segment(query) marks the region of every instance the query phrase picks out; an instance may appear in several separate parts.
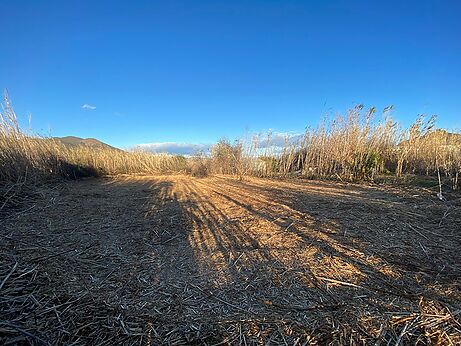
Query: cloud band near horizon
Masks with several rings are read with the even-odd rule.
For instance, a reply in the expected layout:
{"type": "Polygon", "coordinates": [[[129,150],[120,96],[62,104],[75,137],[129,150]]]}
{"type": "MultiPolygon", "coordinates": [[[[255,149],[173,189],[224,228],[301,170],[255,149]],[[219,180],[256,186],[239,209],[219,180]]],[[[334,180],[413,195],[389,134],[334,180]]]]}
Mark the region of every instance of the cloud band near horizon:
{"type": "MultiPolygon", "coordinates": [[[[155,142],[151,143],[147,143],[139,144],[129,149],[138,150],[155,153],[165,153],[177,155],[193,155],[199,153],[208,154],[211,150],[213,144],[176,142],[155,142]]],[[[286,146],[295,144],[303,138],[303,135],[298,133],[291,133],[273,132],[269,135],[267,134],[253,137],[253,140],[257,140],[258,148],[262,149],[267,147],[276,148],[282,148],[286,146]]]]}

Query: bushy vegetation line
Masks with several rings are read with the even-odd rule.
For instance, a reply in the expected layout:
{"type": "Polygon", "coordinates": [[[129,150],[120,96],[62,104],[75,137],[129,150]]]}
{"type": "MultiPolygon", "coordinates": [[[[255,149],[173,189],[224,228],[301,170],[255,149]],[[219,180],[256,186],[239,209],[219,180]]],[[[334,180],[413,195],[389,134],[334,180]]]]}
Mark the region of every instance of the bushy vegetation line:
{"type": "Polygon", "coordinates": [[[253,175],[263,177],[286,177],[295,175],[310,178],[331,178],[348,181],[374,181],[377,177],[388,176],[402,177],[408,174],[440,177],[449,179],[453,189],[459,188],[459,177],[461,169],[461,134],[454,134],[435,128],[435,117],[428,120],[420,118],[408,129],[401,128],[390,116],[390,109],[385,109],[384,114],[378,117],[374,108],[365,111],[362,106],[357,106],[345,115],[339,115],[331,120],[325,120],[316,129],[308,129],[303,138],[294,143],[287,140],[286,146],[272,146],[270,136],[264,141],[258,138],[232,143],[221,139],[208,154],[200,154],[187,158],[174,155],[92,148],[83,146],[69,147],[50,138],[40,138],[24,132],[18,125],[13,108],[5,95],[0,115],[0,183],[6,188],[12,185],[30,185],[57,178],[75,179],[79,177],[124,174],[173,174],[184,173],[200,176],[211,174],[253,175]]]}
{"type": "Polygon", "coordinates": [[[32,183],[55,178],[62,177],[74,179],[79,177],[107,175],[141,173],[156,174],[165,174],[173,172],[186,172],[186,159],[178,156],[162,154],[155,155],[143,152],[130,152],[108,149],[100,149],[82,146],[69,147],[51,138],[40,138],[25,133],[18,125],[14,111],[7,98],[5,96],[0,115],[0,181],[7,182],[23,181],[32,183]]]}
{"type": "Polygon", "coordinates": [[[409,129],[404,129],[390,117],[390,108],[386,109],[381,117],[377,117],[375,108],[364,111],[362,106],[357,106],[345,115],[338,115],[331,121],[326,120],[315,129],[306,130],[304,137],[295,143],[289,143],[289,138],[285,147],[271,147],[270,138],[264,144],[264,148],[259,148],[261,140],[252,140],[250,144],[239,142],[232,144],[226,141],[221,141],[213,148],[208,170],[213,173],[244,175],[254,175],[264,177],[285,177],[293,175],[311,178],[330,178],[348,181],[371,181],[388,176],[400,178],[409,175],[441,177],[448,179],[453,189],[458,189],[461,169],[461,134],[448,132],[435,127],[435,116],[428,119],[420,116],[409,129]]]}
{"type": "Polygon", "coordinates": [[[34,193],[32,187],[58,179],[76,179],[84,177],[93,177],[105,175],[128,174],[154,174],[187,173],[187,160],[182,157],[164,154],[155,155],[143,152],[129,152],[112,149],[101,149],[82,146],[69,147],[51,138],[41,138],[27,133],[19,127],[13,108],[5,95],[0,112],[0,213],[10,207],[21,204],[21,200],[34,193]]]}

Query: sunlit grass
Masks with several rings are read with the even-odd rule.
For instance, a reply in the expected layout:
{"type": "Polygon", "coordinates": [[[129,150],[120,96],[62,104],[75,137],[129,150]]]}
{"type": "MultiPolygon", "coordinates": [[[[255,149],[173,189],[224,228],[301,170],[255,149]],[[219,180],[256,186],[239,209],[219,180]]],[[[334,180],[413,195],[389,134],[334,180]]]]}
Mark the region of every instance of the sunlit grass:
{"type": "Polygon", "coordinates": [[[339,115],[330,120],[324,120],[316,129],[307,129],[303,137],[294,143],[287,139],[286,145],[274,147],[269,136],[265,142],[259,138],[233,143],[222,140],[212,147],[211,154],[204,153],[190,157],[142,152],[130,152],[105,148],[100,149],[83,146],[69,147],[51,138],[40,138],[24,131],[19,126],[13,108],[5,95],[0,116],[0,181],[34,183],[59,177],[74,178],[93,176],[127,174],[157,174],[186,173],[198,176],[205,176],[209,174],[229,174],[243,177],[249,175],[264,177],[284,177],[297,176],[311,178],[331,178],[344,181],[374,181],[378,178],[387,177],[401,178],[407,175],[430,176],[448,180],[453,189],[459,188],[459,173],[461,169],[461,135],[436,129],[434,117],[427,120],[420,118],[408,129],[403,128],[391,118],[388,108],[381,117],[377,117],[375,108],[366,111],[360,106],[354,108],[345,115],[339,115]]]}

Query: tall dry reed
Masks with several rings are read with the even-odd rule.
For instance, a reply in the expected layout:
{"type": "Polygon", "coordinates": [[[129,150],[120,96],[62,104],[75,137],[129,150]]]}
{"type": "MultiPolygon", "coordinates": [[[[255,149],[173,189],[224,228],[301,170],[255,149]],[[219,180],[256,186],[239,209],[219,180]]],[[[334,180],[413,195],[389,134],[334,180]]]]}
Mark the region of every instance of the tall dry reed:
{"type": "Polygon", "coordinates": [[[294,143],[287,137],[285,145],[272,146],[270,133],[264,140],[257,136],[249,140],[232,145],[228,142],[221,142],[212,149],[211,172],[268,177],[286,177],[294,175],[312,178],[332,178],[350,181],[373,181],[378,177],[389,176],[402,177],[408,175],[442,176],[450,179],[453,189],[459,188],[459,177],[461,170],[461,134],[448,132],[435,127],[435,116],[426,120],[422,117],[418,118],[410,128],[405,129],[391,118],[392,107],[386,108],[382,115],[378,116],[375,107],[365,111],[362,106],[357,106],[344,115],[338,115],[332,119],[326,119],[315,129],[308,129],[302,138],[294,143]]]}
{"type": "Polygon", "coordinates": [[[15,113],[7,95],[5,95],[0,114],[0,184],[15,183],[28,184],[40,182],[58,177],[77,178],[85,176],[91,176],[140,173],[149,174],[161,174],[186,172],[186,158],[165,154],[155,154],[144,152],[129,152],[118,150],[93,148],[83,146],[69,147],[51,138],[42,138],[26,133],[19,127],[15,113]]]}
{"type": "Polygon", "coordinates": [[[332,119],[326,119],[315,129],[308,129],[302,138],[294,142],[287,138],[285,145],[272,145],[270,133],[266,138],[256,137],[233,143],[222,139],[213,147],[210,154],[189,158],[165,154],[157,154],[85,147],[68,147],[50,138],[41,138],[25,133],[19,126],[11,103],[5,94],[0,115],[0,181],[20,184],[40,182],[52,178],[62,177],[75,178],[86,176],[125,174],[153,174],[186,173],[202,176],[212,173],[237,175],[241,177],[248,175],[267,177],[286,177],[294,175],[312,178],[332,178],[350,181],[372,181],[385,175],[399,177],[410,174],[448,177],[454,190],[458,188],[461,169],[461,134],[451,134],[435,127],[435,117],[426,121],[421,117],[408,129],[401,128],[391,117],[391,108],[386,108],[383,114],[378,116],[375,107],[365,111],[362,106],[357,106],[344,115],[339,115],[332,119]]]}

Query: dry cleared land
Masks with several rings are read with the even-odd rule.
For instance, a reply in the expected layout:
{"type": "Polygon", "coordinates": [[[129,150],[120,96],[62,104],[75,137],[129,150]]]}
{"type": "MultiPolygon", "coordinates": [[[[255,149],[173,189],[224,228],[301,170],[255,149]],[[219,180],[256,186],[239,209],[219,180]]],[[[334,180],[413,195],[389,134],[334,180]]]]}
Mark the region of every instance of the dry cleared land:
{"type": "Polygon", "coordinates": [[[461,202],[459,194],[451,193],[441,202],[434,193],[423,189],[383,188],[310,181],[277,181],[249,178],[242,181],[222,176],[199,179],[185,176],[119,177],[68,182],[46,191],[23,209],[1,216],[0,325],[0,343],[71,344],[122,344],[145,345],[168,344],[305,344],[396,343],[447,344],[460,342],[461,276],[461,202]]]}

